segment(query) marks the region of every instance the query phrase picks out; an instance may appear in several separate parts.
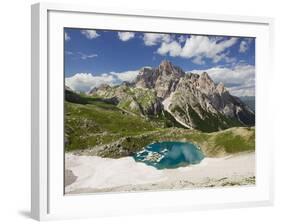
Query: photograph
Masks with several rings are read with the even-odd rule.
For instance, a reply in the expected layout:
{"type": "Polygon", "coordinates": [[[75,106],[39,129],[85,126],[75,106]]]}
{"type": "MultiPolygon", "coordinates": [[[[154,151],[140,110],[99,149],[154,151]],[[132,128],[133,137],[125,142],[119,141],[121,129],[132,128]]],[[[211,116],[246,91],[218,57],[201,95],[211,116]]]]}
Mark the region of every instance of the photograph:
{"type": "Polygon", "coordinates": [[[256,38],[247,36],[226,36],[188,33],[188,27],[183,28],[187,32],[179,33],[154,32],[148,31],[92,29],[72,27],[64,27],[63,34],[64,52],[62,52],[64,59],[64,184],[64,195],[104,193],[135,192],[173,190],[187,190],[207,188],[244,187],[256,186],[255,138],[255,66],[256,38]]]}

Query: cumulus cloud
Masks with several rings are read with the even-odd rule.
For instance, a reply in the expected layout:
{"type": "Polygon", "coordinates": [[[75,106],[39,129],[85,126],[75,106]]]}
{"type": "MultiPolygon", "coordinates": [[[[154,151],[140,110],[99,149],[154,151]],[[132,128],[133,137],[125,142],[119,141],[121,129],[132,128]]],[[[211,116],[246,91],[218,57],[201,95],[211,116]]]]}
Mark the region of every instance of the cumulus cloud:
{"type": "Polygon", "coordinates": [[[230,52],[229,51],[225,51],[227,52],[221,53],[219,54],[214,56],[213,58],[213,62],[216,63],[217,63],[222,60],[223,60],[227,63],[232,63],[236,62],[236,58],[232,57],[229,56],[230,52]]]}
{"type": "Polygon", "coordinates": [[[120,84],[125,81],[130,82],[134,81],[137,76],[139,72],[140,71],[127,71],[125,72],[118,73],[116,72],[105,73],[100,75],[94,75],[90,73],[78,73],[73,76],[65,78],[65,85],[69,87],[75,91],[80,92],[86,92],[90,91],[93,87],[98,87],[102,84],[107,84],[112,86],[120,84]]]}
{"type": "Polygon", "coordinates": [[[202,56],[198,56],[193,59],[192,60],[193,63],[196,64],[201,65],[205,64],[205,61],[204,61],[202,56]]]}
{"type": "Polygon", "coordinates": [[[242,64],[238,64],[232,68],[220,67],[214,67],[209,69],[203,70],[194,70],[189,72],[201,74],[203,72],[207,72],[213,80],[217,83],[221,82],[225,84],[226,88],[229,90],[232,95],[239,96],[254,96],[255,94],[255,67],[252,65],[242,64]]]}
{"type": "Polygon", "coordinates": [[[182,49],[181,50],[181,45],[177,42],[175,41],[173,41],[169,43],[163,42],[160,47],[160,48],[157,49],[157,53],[161,55],[165,55],[169,53],[169,55],[173,57],[178,56],[179,56],[180,53],[182,49]]]}
{"type": "Polygon", "coordinates": [[[171,37],[169,34],[165,34],[151,33],[144,33],[143,38],[144,44],[147,46],[153,46],[163,42],[166,43],[170,42],[172,38],[171,37]]]}
{"type": "Polygon", "coordinates": [[[163,56],[168,55],[172,57],[180,57],[190,59],[193,63],[198,64],[205,64],[205,59],[209,59],[216,63],[223,60],[228,63],[235,62],[235,58],[230,57],[227,49],[234,45],[239,39],[234,37],[232,38],[226,39],[222,37],[205,36],[195,35],[187,36],[189,35],[182,35],[177,38],[175,36],[167,34],[145,33],[143,36],[143,41],[146,46],[150,46],[159,45],[158,50],[157,48],[156,53],[163,56]]]}
{"type": "Polygon", "coordinates": [[[129,82],[133,82],[136,78],[139,73],[139,70],[135,70],[137,71],[127,71],[118,73],[116,72],[110,72],[110,75],[114,76],[114,77],[116,80],[115,84],[119,84],[125,81],[129,82]]]}
{"type": "Polygon", "coordinates": [[[67,32],[66,33],[65,31],[64,36],[65,41],[69,41],[71,39],[67,32]]]}
{"type": "Polygon", "coordinates": [[[135,34],[134,32],[118,32],[118,38],[122,41],[127,41],[133,38],[134,38],[135,34]]]}
{"type": "Polygon", "coordinates": [[[245,53],[249,48],[251,41],[252,43],[253,38],[243,38],[245,39],[240,42],[239,51],[241,53],[245,53]]]}
{"type": "Polygon", "coordinates": [[[90,39],[94,39],[100,36],[96,31],[97,30],[82,30],[81,33],[82,34],[87,38],[90,39]]]}
{"type": "Polygon", "coordinates": [[[225,40],[218,41],[217,39],[210,38],[207,36],[196,36],[192,35],[191,37],[187,39],[183,48],[182,49],[181,55],[184,57],[190,58],[198,56],[200,56],[213,59],[216,56],[235,44],[237,40],[237,38],[232,38],[225,40]]]}
{"type": "Polygon", "coordinates": [[[162,42],[161,46],[157,51],[158,54],[165,55],[167,54],[173,57],[181,57],[191,59],[194,63],[199,64],[204,64],[204,59],[206,58],[210,59],[215,63],[216,63],[222,60],[228,60],[232,59],[226,55],[228,54],[223,52],[227,49],[232,46],[237,42],[237,38],[232,38],[224,40],[220,38],[214,38],[206,36],[197,36],[193,35],[188,38],[186,38],[185,43],[182,47],[179,42],[175,41],[168,42],[162,42]]]}
{"type": "Polygon", "coordinates": [[[109,84],[110,83],[113,81],[113,77],[111,76],[94,76],[90,73],[78,73],[74,75],[74,76],[66,78],[65,81],[66,86],[70,87],[72,90],[80,92],[85,92],[89,91],[92,87],[95,87],[105,83],[109,84]]]}

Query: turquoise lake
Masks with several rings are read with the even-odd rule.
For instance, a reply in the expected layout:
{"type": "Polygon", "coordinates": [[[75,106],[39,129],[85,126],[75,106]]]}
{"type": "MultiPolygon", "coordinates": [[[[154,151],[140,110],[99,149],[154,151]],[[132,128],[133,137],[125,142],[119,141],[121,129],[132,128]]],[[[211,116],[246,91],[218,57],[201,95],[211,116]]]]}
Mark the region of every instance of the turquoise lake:
{"type": "Polygon", "coordinates": [[[152,166],[158,169],[169,169],[187,166],[187,165],[196,164],[200,163],[204,156],[201,150],[195,145],[189,142],[156,142],[158,143],[153,143],[143,148],[143,150],[136,153],[133,156],[136,162],[142,162],[147,165],[152,166]]]}

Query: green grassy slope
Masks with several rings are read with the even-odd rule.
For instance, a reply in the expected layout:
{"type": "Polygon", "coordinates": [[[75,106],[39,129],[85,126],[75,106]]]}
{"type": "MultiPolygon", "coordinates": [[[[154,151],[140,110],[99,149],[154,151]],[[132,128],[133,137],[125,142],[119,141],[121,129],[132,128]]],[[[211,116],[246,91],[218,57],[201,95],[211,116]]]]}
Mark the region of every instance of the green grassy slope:
{"type": "Polygon", "coordinates": [[[119,148],[122,148],[122,152],[118,151],[118,147],[114,144],[110,145],[107,149],[103,150],[98,153],[99,156],[117,158],[124,156],[128,156],[133,153],[138,151],[145,146],[154,142],[163,141],[172,141],[191,142],[199,146],[203,152],[205,156],[210,157],[220,157],[232,154],[250,151],[255,151],[255,130],[252,128],[246,128],[242,127],[240,128],[233,128],[226,130],[217,132],[209,133],[200,132],[200,131],[191,130],[175,128],[167,128],[159,130],[154,132],[148,133],[143,133],[142,135],[130,136],[121,139],[121,141],[118,141],[119,148]]]}
{"type": "Polygon", "coordinates": [[[65,103],[65,147],[66,151],[77,150],[81,152],[91,149],[94,154],[105,157],[117,158],[130,155],[148,144],[158,141],[189,141],[199,145],[206,156],[214,157],[251,150],[255,149],[255,132],[254,128],[233,128],[218,132],[206,133],[194,130],[189,130],[184,128],[165,112],[158,116],[150,117],[143,117],[132,114],[125,111],[112,104],[105,102],[98,98],[88,97],[76,94],[74,96],[69,94],[65,103]]]}
{"type": "Polygon", "coordinates": [[[92,101],[91,104],[76,104],[68,102],[65,103],[65,128],[67,141],[66,148],[68,150],[88,148],[96,145],[108,143],[125,136],[132,136],[140,134],[144,132],[155,130],[160,124],[153,122],[149,122],[138,116],[130,115],[113,105],[99,101],[92,101]]]}

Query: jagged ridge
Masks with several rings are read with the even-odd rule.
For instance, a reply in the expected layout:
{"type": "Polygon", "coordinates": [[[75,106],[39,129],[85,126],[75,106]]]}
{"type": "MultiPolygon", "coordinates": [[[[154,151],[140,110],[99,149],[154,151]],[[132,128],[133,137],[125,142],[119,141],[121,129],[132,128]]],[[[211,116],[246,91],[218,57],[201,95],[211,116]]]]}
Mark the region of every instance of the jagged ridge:
{"type": "Polygon", "coordinates": [[[122,85],[112,87],[107,85],[103,85],[90,91],[90,95],[98,96],[117,105],[119,107],[136,114],[144,116],[148,116],[152,115],[157,116],[165,112],[169,113],[181,124],[186,127],[197,129],[204,131],[215,131],[235,126],[253,126],[255,123],[255,113],[238,98],[231,95],[222,83],[215,84],[206,72],[200,74],[187,74],[180,68],[165,60],[157,68],[150,68],[146,67],[141,69],[134,83],[123,83],[122,85]]]}

